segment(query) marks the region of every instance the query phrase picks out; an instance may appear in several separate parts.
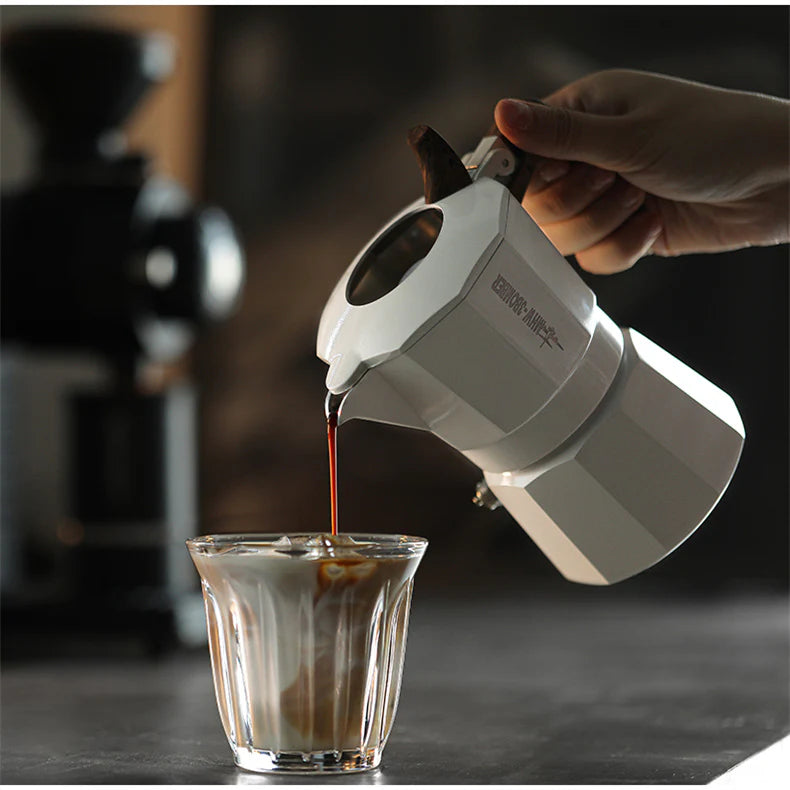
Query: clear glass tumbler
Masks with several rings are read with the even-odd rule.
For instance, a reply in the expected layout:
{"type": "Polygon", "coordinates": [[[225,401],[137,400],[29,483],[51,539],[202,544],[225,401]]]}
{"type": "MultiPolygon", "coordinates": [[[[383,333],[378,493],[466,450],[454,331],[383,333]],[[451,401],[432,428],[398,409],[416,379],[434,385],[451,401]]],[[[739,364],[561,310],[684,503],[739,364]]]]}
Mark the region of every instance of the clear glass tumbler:
{"type": "Polygon", "coordinates": [[[238,766],[251,771],[305,773],[364,771],[377,767],[394,719],[400,688],[414,575],[428,542],[423,538],[395,535],[315,535],[214,535],[191,539],[186,543],[202,580],[214,683],[221,720],[238,766]]]}

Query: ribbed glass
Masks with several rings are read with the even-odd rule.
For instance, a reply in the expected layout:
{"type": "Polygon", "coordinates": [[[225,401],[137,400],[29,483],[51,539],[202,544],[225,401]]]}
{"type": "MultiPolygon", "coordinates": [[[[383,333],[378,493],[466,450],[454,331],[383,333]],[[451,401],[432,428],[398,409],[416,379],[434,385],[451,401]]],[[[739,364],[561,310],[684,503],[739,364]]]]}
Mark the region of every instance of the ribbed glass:
{"type": "Polygon", "coordinates": [[[393,723],[400,687],[414,574],[428,543],[424,539],[401,536],[342,535],[343,545],[315,546],[324,536],[289,536],[293,547],[284,549],[281,536],[223,535],[192,539],[186,543],[202,580],[215,691],[222,723],[238,765],[251,771],[338,772],[366,770],[377,766],[393,723]],[[309,539],[313,548],[299,549],[309,539]]]}

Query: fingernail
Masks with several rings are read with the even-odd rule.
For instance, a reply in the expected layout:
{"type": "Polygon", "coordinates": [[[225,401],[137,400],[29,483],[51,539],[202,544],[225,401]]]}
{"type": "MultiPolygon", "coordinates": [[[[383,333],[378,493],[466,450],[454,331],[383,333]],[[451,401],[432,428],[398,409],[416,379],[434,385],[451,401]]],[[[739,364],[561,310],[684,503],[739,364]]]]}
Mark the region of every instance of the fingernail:
{"type": "Polygon", "coordinates": [[[633,186],[629,186],[623,195],[622,200],[622,205],[626,208],[632,208],[637,206],[642,199],[644,193],[638,188],[633,186]]]}
{"type": "Polygon", "coordinates": [[[600,170],[594,170],[589,177],[589,183],[594,190],[600,190],[612,184],[616,177],[616,173],[600,170]]]}
{"type": "Polygon", "coordinates": [[[509,99],[504,99],[501,104],[501,111],[505,122],[512,127],[518,129],[527,129],[532,125],[534,118],[534,112],[530,105],[520,101],[509,99]]]}
{"type": "Polygon", "coordinates": [[[567,174],[570,169],[570,163],[566,161],[553,160],[546,163],[538,168],[536,174],[543,182],[550,183],[557,180],[567,174]]]}

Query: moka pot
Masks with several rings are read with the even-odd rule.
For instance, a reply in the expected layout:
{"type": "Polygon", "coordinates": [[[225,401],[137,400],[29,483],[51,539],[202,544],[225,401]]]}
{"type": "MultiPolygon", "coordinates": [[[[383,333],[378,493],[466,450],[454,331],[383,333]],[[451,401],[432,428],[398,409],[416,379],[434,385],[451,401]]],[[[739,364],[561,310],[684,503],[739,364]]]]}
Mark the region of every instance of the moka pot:
{"type": "Polygon", "coordinates": [[[548,240],[508,187],[518,175],[518,153],[492,134],[464,162],[465,181],[454,162],[448,176],[425,145],[431,145],[450,161],[448,153],[423,130],[421,158],[429,201],[418,200],[389,221],[362,250],[337,283],[322,312],[316,352],[329,366],[326,383],[329,392],[343,397],[338,422],[359,418],[431,431],[482,469],[485,481],[477,498],[500,502],[567,579],[590,584],[611,584],[641,572],[669,554],[705,520],[727,487],[738,462],[746,433],[733,398],[634,329],[621,329],[597,306],[595,295],[548,240]]]}

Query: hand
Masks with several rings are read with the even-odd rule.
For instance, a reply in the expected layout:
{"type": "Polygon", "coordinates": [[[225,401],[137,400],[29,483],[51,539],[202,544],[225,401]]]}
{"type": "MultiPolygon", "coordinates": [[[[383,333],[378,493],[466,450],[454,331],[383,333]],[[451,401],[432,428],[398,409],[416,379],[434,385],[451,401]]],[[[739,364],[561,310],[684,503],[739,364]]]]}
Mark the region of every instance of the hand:
{"type": "Polygon", "coordinates": [[[668,256],[694,252],[711,252],[787,242],[790,237],[788,214],[790,102],[759,94],[732,91],[649,73],[615,70],[596,73],[570,84],[546,98],[547,106],[510,99],[499,101],[494,116],[500,131],[518,147],[541,157],[522,204],[563,255],[575,254],[580,267],[594,273],[611,273],[628,268],[648,253],[668,256]]]}

